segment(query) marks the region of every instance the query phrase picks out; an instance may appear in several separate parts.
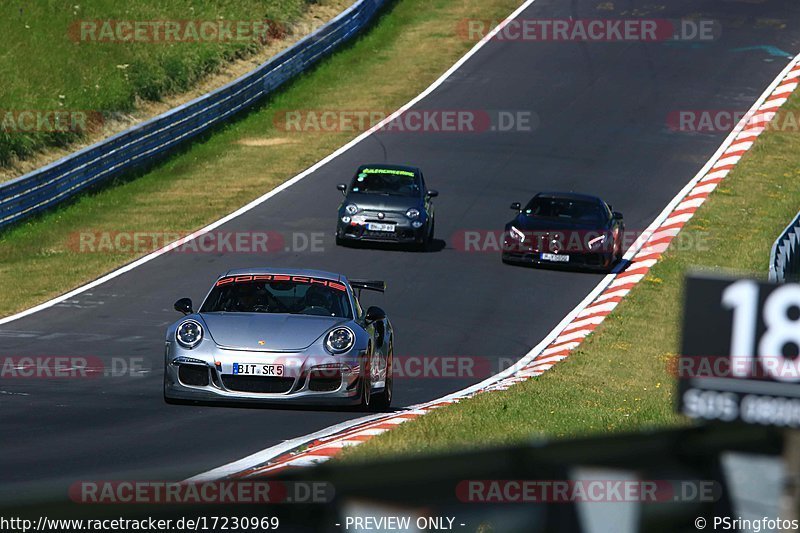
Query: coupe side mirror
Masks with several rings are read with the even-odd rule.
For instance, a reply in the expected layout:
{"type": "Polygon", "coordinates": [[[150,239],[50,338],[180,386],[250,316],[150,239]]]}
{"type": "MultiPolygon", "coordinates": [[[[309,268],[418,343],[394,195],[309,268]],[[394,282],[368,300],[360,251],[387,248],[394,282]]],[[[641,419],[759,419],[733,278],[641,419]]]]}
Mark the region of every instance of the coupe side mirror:
{"type": "Polygon", "coordinates": [[[193,306],[191,298],[181,298],[175,302],[174,307],[175,310],[185,315],[193,314],[193,306]]]}
{"type": "Polygon", "coordinates": [[[521,212],[521,205],[519,202],[515,202],[510,205],[510,207],[511,209],[519,212],[520,210],[521,212]]]}
{"type": "Polygon", "coordinates": [[[347,189],[347,185],[345,184],[338,184],[337,186],[337,190],[339,190],[344,195],[346,195],[347,189]]]}
{"type": "Polygon", "coordinates": [[[619,212],[615,211],[612,214],[613,218],[616,220],[622,220],[623,218],[623,214],[619,212]]]}
{"type": "Polygon", "coordinates": [[[428,190],[426,194],[427,197],[429,198],[433,198],[438,196],[439,194],[439,192],[435,190],[428,190]]]}
{"type": "Polygon", "coordinates": [[[367,309],[365,317],[365,321],[369,323],[385,320],[386,318],[386,312],[382,309],[376,306],[372,306],[367,309]]]}

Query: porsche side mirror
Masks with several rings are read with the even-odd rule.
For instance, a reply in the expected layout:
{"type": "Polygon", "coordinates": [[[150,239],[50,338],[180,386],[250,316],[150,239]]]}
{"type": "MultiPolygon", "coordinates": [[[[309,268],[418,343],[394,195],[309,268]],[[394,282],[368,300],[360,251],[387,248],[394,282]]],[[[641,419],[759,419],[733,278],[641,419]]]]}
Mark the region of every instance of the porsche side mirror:
{"type": "Polygon", "coordinates": [[[519,212],[520,210],[521,212],[521,205],[519,202],[515,202],[510,205],[510,207],[511,209],[519,212]]]}
{"type": "Polygon", "coordinates": [[[623,214],[619,212],[615,211],[612,214],[613,218],[616,220],[622,220],[623,218],[623,214]]]}
{"type": "Polygon", "coordinates": [[[347,185],[345,184],[338,184],[336,189],[343,193],[342,194],[346,196],[347,189],[347,185]]]}
{"type": "Polygon", "coordinates": [[[365,321],[369,323],[385,320],[386,318],[386,312],[382,309],[376,306],[372,306],[367,309],[365,317],[365,321]]]}
{"type": "Polygon", "coordinates": [[[175,302],[174,307],[175,310],[185,315],[193,314],[193,306],[191,298],[181,298],[175,302]]]}
{"type": "Polygon", "coordinates": [[[435,190],[428,190],[426,194],[427,197],[429,198],[433,198],[438,196],[439,194],[439,192],[435,190]]]}

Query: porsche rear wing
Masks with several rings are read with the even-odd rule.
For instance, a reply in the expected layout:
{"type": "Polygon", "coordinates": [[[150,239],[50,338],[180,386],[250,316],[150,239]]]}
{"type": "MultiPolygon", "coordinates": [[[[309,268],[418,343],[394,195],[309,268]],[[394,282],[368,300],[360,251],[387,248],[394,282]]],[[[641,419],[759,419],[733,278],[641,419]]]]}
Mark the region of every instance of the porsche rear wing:
{"type": "Polygon", "coordinates": [[[358,290],[360,294],[361,289],[368,290],[384,293],[386,289],[386,284],[384,281],[368,280],[348,280],[352,288],[358,290]]]}

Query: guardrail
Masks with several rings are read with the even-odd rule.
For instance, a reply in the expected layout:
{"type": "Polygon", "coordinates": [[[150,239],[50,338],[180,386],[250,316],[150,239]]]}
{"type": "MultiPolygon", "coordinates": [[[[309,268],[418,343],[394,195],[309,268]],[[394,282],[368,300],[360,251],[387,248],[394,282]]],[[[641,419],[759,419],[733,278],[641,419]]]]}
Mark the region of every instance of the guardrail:
{"type": "Polygon", "coordinates": [[[789,224],[773,245],[770,256],[769,275],[769,280],[775,282],[800,281],[800,212],[790,224],[789,224]]]}
{"type": "Polygon", "coordinates": [[[380,8],[391,0],[358,0],[349,8],[325,25],[249,73],[216,90],[32,172],[0,185],[0,228],[4,227],[64,201],[90,187],[120,176],[136,167],[154,162],[179,145],[197,136],[206,130],[225,121],[232,115],[250,107],[286,82],[303,72],[355,36],[369,24],[380,8]]]}

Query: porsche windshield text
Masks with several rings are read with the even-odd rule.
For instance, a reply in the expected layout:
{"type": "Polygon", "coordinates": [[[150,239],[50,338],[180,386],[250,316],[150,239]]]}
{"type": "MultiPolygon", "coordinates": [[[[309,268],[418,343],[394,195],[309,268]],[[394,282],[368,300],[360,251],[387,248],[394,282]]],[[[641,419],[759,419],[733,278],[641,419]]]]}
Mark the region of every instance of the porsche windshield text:
{"type": "Polygon", "coordinates": [[[348,295],[345,285],[334,281],[301,276],[263,275],[248,275],[222,278],[218,281],[201,308],[201,313],[227,312],[232,313],[260,313],[293,314],[351,318],[352,314],[348,295]]]}

